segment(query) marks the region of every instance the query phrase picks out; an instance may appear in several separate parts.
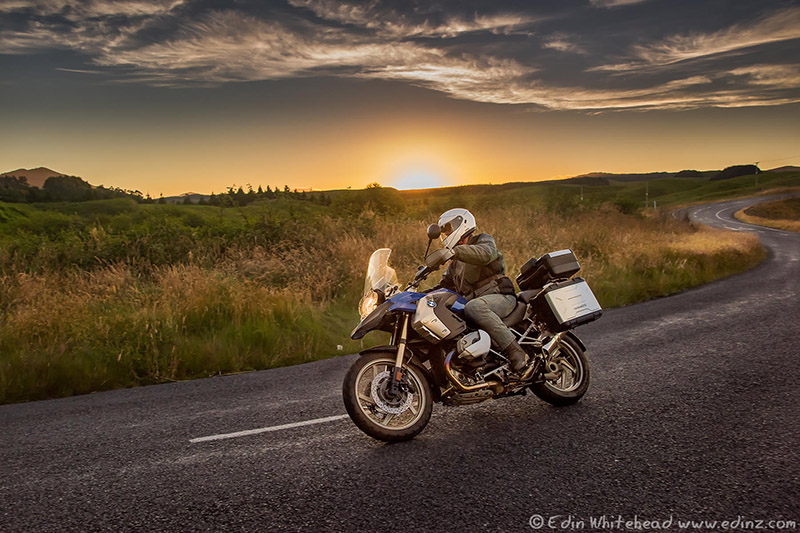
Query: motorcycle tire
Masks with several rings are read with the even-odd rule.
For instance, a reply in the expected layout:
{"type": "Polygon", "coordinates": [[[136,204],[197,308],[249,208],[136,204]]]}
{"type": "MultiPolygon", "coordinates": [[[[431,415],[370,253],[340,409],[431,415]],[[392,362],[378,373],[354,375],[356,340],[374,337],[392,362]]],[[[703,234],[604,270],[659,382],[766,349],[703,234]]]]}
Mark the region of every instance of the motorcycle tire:
{"type": "Polygon", "coordinates": [[[431,387],[424,371],[413,364],[407,364],[403,369],[404,375],[400,394],[392,397],[389,393],[389,382],[395,362],[395,356],[392,352],[380,353],[366,353],[355,361],[346,374],[343,384],[343,398],[346,410],[354,423],[366,434],[378,440],[391,443],[412,439],[424,429],[431,417],[433,402],[431,387]]]}
{"type": "Polygon", "coordinates": [[[562,366],[562,370],[558,378],[533,384],[530,388],[538,397],[546,402],[556,406],[564,406],[576,403],[584,396],[590,386],[590,363],[588,357],[578,344],[572,339],[565,336],[559,343],[555,358],[557,361],[562,359],[569,366],[562,366]],[[569,370],[570,366],[575,371],[569,370]]]}

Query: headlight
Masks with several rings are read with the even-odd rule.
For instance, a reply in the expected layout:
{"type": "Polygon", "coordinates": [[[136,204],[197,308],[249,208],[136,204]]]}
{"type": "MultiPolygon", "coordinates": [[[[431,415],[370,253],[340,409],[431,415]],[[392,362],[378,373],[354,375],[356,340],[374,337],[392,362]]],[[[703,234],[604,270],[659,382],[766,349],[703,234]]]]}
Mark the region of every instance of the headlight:
{"type": "Polygon", "coordinates": [[[375,310],[379,303],[379,295],[375,292],[370,292],[370,294],[364,296],[360,301],[359,306],[359,310],[362,320],[371,313],[375,310]]]}

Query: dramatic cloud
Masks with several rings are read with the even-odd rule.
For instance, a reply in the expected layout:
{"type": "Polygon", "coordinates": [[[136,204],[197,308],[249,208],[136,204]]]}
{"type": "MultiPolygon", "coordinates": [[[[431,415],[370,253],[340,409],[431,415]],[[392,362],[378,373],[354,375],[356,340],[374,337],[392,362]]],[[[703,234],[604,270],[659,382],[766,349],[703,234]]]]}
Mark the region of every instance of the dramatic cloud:
{"type": "Polygon", "coordinates": [[[461,15],[452,15],[431,17],[419,14],[417,10],[410,13],[400,11],[389,6],[384,6],[378,2],[360,3],[352,3],[333,0],[288,0],[294,6],[308,8],[318,16],[325,19],[378,31],[380,35],[400,38],[421,37],[453,37],[466,33],[484,31],[507,35],[527,26],[536,20],[534,16],[511,13],[500,13],[484,15],[473,13],[469,16],[461,15]]]}
{"type": "Polygon", "coordinates": [[[597,7],[601,7],[610,8],[614,7],[625,6],[640,3],[648,0],[590,0],[591,4],[597,7]]]}
{"type": "Polygon", "coordinates": [[[191,81],[216,82],[273,79],[336,72],[350,76],[383,78],[427,82],[446,78],[455,82],[459,76],[489,79],[492,75],[492,68],[482,71],[492,60],[480,62],[449,57],[439,49],[410,42],[392,41],[386,42],[343,32],[317,32],[307,23],[308,28],[288,28],[277,22],[259,20],[234,12],[214,12],[202,20],[184,27],[175,38],[159,43],[103,54],[94,61],[101,66],[127,66],[141,69],[149,75],[161,78],[165,84],[191,81]]]}
{"type": "Polygon", "coordinates": [[[121,15],[126,16],[154,15],[168,12],[184,3],[184,0],[83,0],[79,1],[69,0],[9,0],[0,3],[0,13],[28,10],[38,16],[60,15],[69,20],[77,21],[89,18],[121,15]]]}
{"type": "Polygon", "coordinates": [[[791,89],[797,89],[800,78],[800,65],[754,65],[754,66],[738,68],[730,71],[730,74],[738,76],[747,76],[751,84],[771,87],[791,89]]]}
{"type": "Polygon", "coordinates": [[[800,39],[800,8],[789,8],[778,12],[753,23],[742,23],[711,33],[696,33],[672,36],[661,42],[639,45],[634,48],[634,61],[597,67],[597,70],[623,71],[640,69],[647,66],[657,67],[671,65],[678,62],[702,58],[737,51],[764,44],[800,39]]]}
{"type": "Polygon", "coordinates": [[[571,38],[562,34],[554,34],[549,36],[541,45],[545,48],[552,49],[557,51],[581,54],[586,54],[587,52],[584,47],[578,44],[571,38]]]}
{"type": "Polygon", "coordinates": [[[92,56],[100,54],[110,54],[129,45],[126,38],[147,27],[157,17],[168,15],[172,10],[182,5],[185,0],[144,0],[136,1],[106,0],[86,0],[78,2],[70,0],[11,0],[0,5],[0,54],[21,54],[52,49],[74,49],[92,56]],[[2,14],[30,14],[27,24],[2,28],[2,14]]]}
{"type": "Polygon", "coordinates": [[[797,61],[797,41],[800,37],[800,8],[756,11],[751,22],[734,21],[723,27],[696,29],[658,36],[659,13],[650,16],[651,26],[624,18],[634,3],[638,12],[657,3],[638,0],[593,0],[581,9],[568,9],[554,3],[548,11],[506,9],[501,2],[486,10],[459,3],[448,6],[374,0],[360,3],[329,0],[289,0],[246,10],[188,0],[116,1],[12,0],[0,3],[0,54],[34,54],[56,49],[71,50],[85,57],[86,68],[63,69],[94,74],[100,69],[118,80],[164,86],[188,86],[315,76],[374,78],[413,84],[472,101],[594,111],[778,105],[800,101],[798,64],[788,63],[785,51],[769,54],[770,46],[795,46],[792,60],[797,61]],[[614,31],[596,31],[598,16],[614,31]]]}

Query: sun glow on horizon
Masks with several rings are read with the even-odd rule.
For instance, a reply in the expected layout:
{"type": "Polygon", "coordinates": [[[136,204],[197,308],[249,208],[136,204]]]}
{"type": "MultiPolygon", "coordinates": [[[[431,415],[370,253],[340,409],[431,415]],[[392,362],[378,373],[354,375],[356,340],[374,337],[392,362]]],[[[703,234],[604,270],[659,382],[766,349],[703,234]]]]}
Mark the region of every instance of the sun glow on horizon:
{"type": "Polygon", "coordinates": [[[449,185],[446,180],[436,172],[421,169],[417,170],[412,170],[399,176],[386,185],[402,190],[421,189],[425,189],[443,187],[449,185]]]}
{"type": "Polygon", "coordinates": [[[381,158],[378,173],[382,179],[381,184],[403,190],[435,188],[452,185],[459,181],[454,177],[459,175],[458,165],[454,162],[461,159],[449,147],[433,139],[421,142],[418,138],[394,143],[390,152],[385,152],[381,158]]]}

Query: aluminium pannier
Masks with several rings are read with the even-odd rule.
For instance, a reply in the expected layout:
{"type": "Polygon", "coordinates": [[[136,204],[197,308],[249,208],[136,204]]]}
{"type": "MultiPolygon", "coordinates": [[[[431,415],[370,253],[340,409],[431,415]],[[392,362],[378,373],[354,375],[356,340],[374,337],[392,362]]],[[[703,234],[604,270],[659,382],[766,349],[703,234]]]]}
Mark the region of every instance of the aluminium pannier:
{"type": "Polygon", "coordinates": [[[576,278],[571,280],[553,283],[544,288],[531,302],[532,309],[537,318],[553,333],[567,330],[594,321],[602,315],[602,309],[585,280],[581,278],[576,278]]]}
{"type": "Polygon", "coordinates": [[[521,291],[539,289],[552,280],[569,278],[578,272],[581,268],[572,250],[566,249],[546,254],[537,259],[532,259],[527,262],[521,267],[519,276],[515,279],[521,291]]]}

